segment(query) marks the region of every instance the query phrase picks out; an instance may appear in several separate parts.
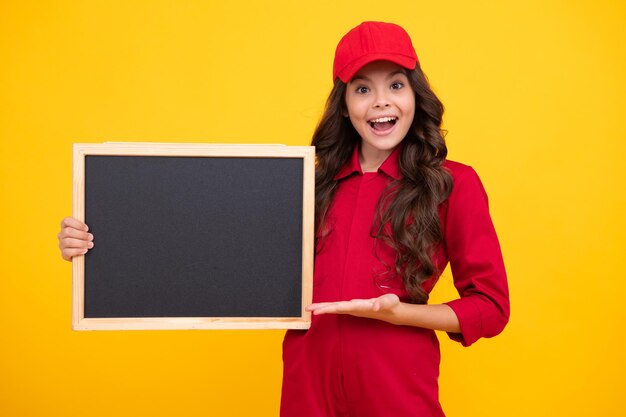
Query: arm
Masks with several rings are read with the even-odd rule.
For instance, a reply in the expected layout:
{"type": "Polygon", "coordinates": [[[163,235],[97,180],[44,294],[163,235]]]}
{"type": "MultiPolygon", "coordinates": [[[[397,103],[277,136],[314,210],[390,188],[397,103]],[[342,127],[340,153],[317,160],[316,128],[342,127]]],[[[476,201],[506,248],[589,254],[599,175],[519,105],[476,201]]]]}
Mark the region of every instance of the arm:
{"type": "Polygon", "coordinates": [[[498,240],[489,214],[487,197],[477,174],[469,167],[463,167],[455,178],[455,186],[444,210],[445,226],[444,233],[446,247],[454,279],[460,298],[441,305],[418,305],[402,303],[395,295],[389,294],[374,299],[345,301],[313,304],[307,308],[315,314],[346,314],[377,319],[400,325],[406,325],[446,331],[452,339],[468,346],[482,337],[491,337],[500,333],[509,320],[509,301],[507,280],[498,240]]]}
{"type": "Polygon", "coordinates": [[[482,337],[492,337],[500,333],[508,323],[510,307],[507,278],[499,242],[489,212],[487,195],[478,176],[474,170],[467,166],[455,167],[454,187],[444,209],[445,226],[444,231],[445,243],[455,286],[461,298],[446,303],[456,314],[459,319],[461,332],[449,332],[449,337],[465,346],[469,346],[482,337]]]}
{"type": "Polygon", "coordinates": [[[356,316],[376,319],[388,322],[392,324],[412,326],[455,333],[460,332],[459,321],[454,311],[446,304],[423,305],[405,303],[400,301],[396,294],[387,294],[373,299],[358,299],[346,301],[313,304],[305,308],[315,314],[350,314],[356,316]]]}

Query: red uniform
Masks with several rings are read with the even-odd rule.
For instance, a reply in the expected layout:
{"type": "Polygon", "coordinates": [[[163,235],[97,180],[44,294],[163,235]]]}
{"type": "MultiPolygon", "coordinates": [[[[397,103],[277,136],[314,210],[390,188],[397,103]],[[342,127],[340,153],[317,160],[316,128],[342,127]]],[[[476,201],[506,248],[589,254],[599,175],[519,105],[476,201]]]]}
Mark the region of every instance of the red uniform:
{"type": "MultiPolygon", "coordinates": [[[[309,331],[289,330],[282,345],[284,366],[281,416],[286,417],[351,417],[414,416],[427,417],[444,415],[438,400],[439,344],[434,331],[415,327],[393,325],[382,321],[346,315],[327,314],[314,317],[309,331]]],[[[451,195],[438,209],[445,241],[438,248],[435,260],[440,272],[450,262],[455,284],[461,297],[448,303],[460,320],[461,333],[449,335],[467,347],[481,337],[491,337],[502,331],[509,318],[508,286],[499,244],[488,210],[487,196],[477,175],[471,167],[447,160],[444,165],[451,173],[454,183],[451,195]]],[[[362,172],[356,147],[353,156],[336,176],[340,183],[327,217],[330,232],[324,239],[315,258],[313,302],[323,302],[377,297],[387,292],[395,293],[404,301],[409,301],[400,277],[384,275],[391,265],[392,271],[396,253],[383,242],[371,236],[372,224],[379,197],[389,182],[402,177],[397,164],[398,146],[376,172],[362,172]]],[[[425,285],[427,291],[431,290],[437,279],[433,279],[425,285]]]]}

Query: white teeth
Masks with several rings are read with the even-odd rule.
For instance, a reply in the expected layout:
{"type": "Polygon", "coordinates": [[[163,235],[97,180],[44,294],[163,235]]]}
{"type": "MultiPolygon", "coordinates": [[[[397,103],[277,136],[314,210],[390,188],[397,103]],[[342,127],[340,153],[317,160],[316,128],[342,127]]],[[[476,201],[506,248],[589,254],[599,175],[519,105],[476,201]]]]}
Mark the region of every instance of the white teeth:
{"type": "Polygon", "coordinates": [[[374,119],[369,122],[374,123],[380,123],[387,122],[391,121],[396,120],[396,117],[381,117],[383,118],[374,119]]]}

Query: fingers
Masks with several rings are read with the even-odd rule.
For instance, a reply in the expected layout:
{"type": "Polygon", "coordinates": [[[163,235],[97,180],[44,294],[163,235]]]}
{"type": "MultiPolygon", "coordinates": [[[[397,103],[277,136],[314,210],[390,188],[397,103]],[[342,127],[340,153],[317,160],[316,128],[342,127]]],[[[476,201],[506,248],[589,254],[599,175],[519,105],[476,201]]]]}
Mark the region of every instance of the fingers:
{"type": "Polygon", "coordinates": [[[83,255],[87,253],[88,249],[72,248],[66,248],[68,249],[63,249],[61,253],[63,259],[67,261],[71,261],[71,259],[75,256],[79,256],[83,255]]]}
{"type": "Polygon", "coordinates": [[[339,312],[340,310],[340,304],[345,303],[346,302],[324,302],[322,303],[315,303],[310,305],[305,308],[306,311],[309,311],[316,315],[321,314],[339,312]]]}
{"type": "Polygon", "coordinates": [[[66,217],[61,223],[61,230],[57,237],[59,241],[59,247],[61,250],[61,255],[64,260],[70,261],[73,256],[78,256],[83,255],[90,249],[94,247],[93,241],[94,237],[90,232],[89,234],[87,225],[80,221],[70,217],[66,217]]]}
{"type": "MultiPolygon", "coordinates": [[[[84,255],[90,249],[94,247],[93,241],[89,240],[78,239],[66,237],[67,238],[59,238],[59,247],[61,251],[62,258],[65,260],[70,261],[73,256],[77,256],[84,255]]],[[[90,239],[94,239],[92,235],[90,235],[90,239]]]]}
{"type": "Polygon", "coordinates": [[[84,223],[72,217],[67,217],[62,220],[61,225],[61,229],[68,227],[87,232],[88,230],[88,226],[84,223]]]}
{"type": "Polygon", "coordinates": [[[330,302],[325,302],[321,303],[314,303],[310,305],[305,307],[305,310],[308,311],[313,311],[318,309],[336,303],[330,302]]]}
{"type": "Polygon", "coordinates": [[[316,315],[333,313],[334,314],[353,314],[355,313],[371,311],[373,307],[373,300],[359,299],[354,299],[349,301],[327,302],[312,304],[306,307],[306,310],[312,312],[316,315]]]}
{"type": "Polygon", "coordinates": [[[70,238],[63,238],[59,243],[60,249],[89,249],[93,248],[94,244],[92,240],[86,240],[70,238]]]}
{"type": "Polygon", "coordinates": [[[91,241],[93,240],[93,234],[89,233],[85,231],[79,230],[69,227],[64,227],[58,235],[59,242],[60,241],[72,239],[74,240],[91,241]]]}
{"type": "Polygon", "coordinates": [[[380,297],[369,299],[355,299],[347,301],[329,302],[313,303],[304,309],[311,312],[315,315],[326,314],[350,314],[358,316],[379,318],[380,314],[385,314],[394,309],[400,302],[399,297],[394,294],[386,294],[380,297]]]}
{"type": "Polygon", "coordinates": [[[344,311],[349,309],[350,305],[354,304],[358,301],[362,301],[363,300],[353,300],[349,301],[327,302],[315,303],[310,305],[305,308],[307,311],[311,311],[317,314],[321,312],[336,311],[344,311]]]}

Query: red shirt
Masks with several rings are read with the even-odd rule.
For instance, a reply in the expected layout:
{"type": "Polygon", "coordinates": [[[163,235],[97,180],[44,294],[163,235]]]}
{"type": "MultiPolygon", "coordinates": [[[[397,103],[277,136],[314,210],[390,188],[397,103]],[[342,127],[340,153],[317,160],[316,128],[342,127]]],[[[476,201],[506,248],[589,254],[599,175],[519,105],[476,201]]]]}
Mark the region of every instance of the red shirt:
{"type": "MultiPolygon", "coordinates": [[[[410,326],[399,326],[376,320],[344,315],[314,315],[309,331],[288,331],[283,344],[284,373],[281,416],[333,416],[337,415],[372,416],[399,415],[444,416],[438,401],[439,347],[434,331],[410,326]]],[[[356,147],[351,159],[336,176],[339,186],[328,213],[327,222],[330,232],[321,242],[315,257],[313,302],[318,302],[377,297],[387,292],[395,293],[404,301],[409,301],[401,279],[394,272],[395,252],[384,241],[372,237],[372,224],[380,195],[391,182],[402,178],[398,165],[398,146],[376,172],[362,172],[356,147]]],[[[455,311],[460,323],[461,333],[448,335],[467,347],[481,337],[490,337],[500,333],[508,321],[509,307],[507,279],[498,240],[489,214],[487,196],[478,176],[471,167],[447,160],[444,164],[453,177],[453,188],[449,198],[438,208],[445,241],[438,248],[434,261],[441,272],[449,262],[460,298],[446,303],[455,311]]],[[[436,282],[437,276],[424,285],[429,292],[436,282]]]]}

